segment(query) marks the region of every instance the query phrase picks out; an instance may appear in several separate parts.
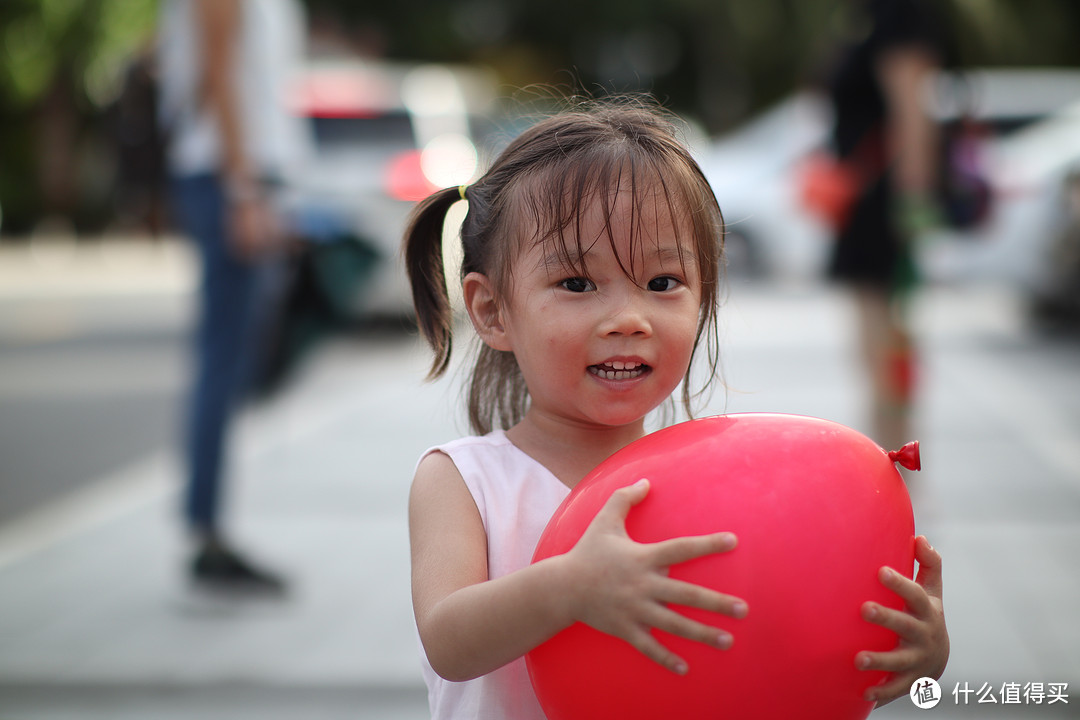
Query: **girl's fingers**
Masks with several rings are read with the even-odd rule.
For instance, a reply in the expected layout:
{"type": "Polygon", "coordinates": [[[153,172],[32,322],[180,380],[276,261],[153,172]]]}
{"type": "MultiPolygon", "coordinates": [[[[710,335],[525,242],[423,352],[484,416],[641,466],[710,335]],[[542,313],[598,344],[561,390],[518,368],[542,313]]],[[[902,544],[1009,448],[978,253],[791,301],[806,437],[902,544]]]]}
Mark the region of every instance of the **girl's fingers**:
{"type": "Polygon", "coordinates": [[[918,678],[910,677],[907,674],[892,678],[888,682],[867,689],[864,695],[864,699],[869,702],[877,702],[879,705],[904,695],[908,694],[911,684],[918,678]]]}
{"type": "Polygon", "coordinates": [[[700,609],[725,615],[737,619],[743,619],[748,613],[748,605],[739,598],[712,590],[695,584],[678,580],[666,579],[657,595],[657,599],[665,603],[700,609]]]}
{"type": "Polygon", "coordinates": [[[607,504],[613,507],[624,520],[631,508],[639,504],[644,500],[648,493],[650,488],[649,481],[645,479],[641,479],[631,485],[616,490],[609,499],[607,504]]]}
{"type": "Polygon", "coordinates": [[[667,567],[711,554],[729,552],[737,546],[737,538],[731,533],[724,532],[705,535],[680,537],[654,543],[649,546],[655,564],[659,567],[667,567]]]}
{"type": "Polygon", "coordinates": [[[928,595],[941,599],[943,594],[942,579],[942,557],[931,545],[925,536],[920,536],[916,539],[915,554],[916,559],[919,563],[919,569],[916,582],[923,587],[928,595]]]}
{"type": "Polygon", "coordinates": [[[924,634],[924,627],[922,622],[917,618],[905,612],[888,608],[872,602],[867,602],[862,607],[862,617],[867,621],[893,631],[900,637],[911,642],[917,642],[924,634]]]}
{"type": "MultiPolygon", "coordinates": [[[[681,537],[655,543],[638,545],[639,571],[652,575],[645,594],[651,597],[651,606],[631,612],[626,619],[636,616],[631,625],[624,625],[620,628],[599,628],[623,638],[648,658],[677,674],[685,674],[688,669],[684,660],[669,650],[650,632],[650,628],[722,649],[730,648],[734,640],[728,632],[691,619],[666,606],[672,604],[701,609],[740,619],[747,614],[746,604],[741,600],[689,582],[674,580],[667,576],[667,568],[699,557],[732,550],[737,543],[732,533],[715,533],[707,535],[681,537]]],[[[613,533],[616,527],[625,538],[625,521],[631,509],[645,499],[649,491],[649,483],[644,479],[613,492],[592,522],[600,533],[613,533]]]]}
{"type": "Polygon", "coordinates": [[[688,670],[686,662],[663,645],[645,628],[639,627],[625,639],[640,652],[650,659],[669,670],[680,675],[685,675],[688,670]]]}
{"type": "Polygon", "coordinates": [[[885,652],[862,651],[856,655],[856,667],[860,670],[872,670],[888,672],[901,672],[911,669],[918,663],[920,656],[918,648],[900,648],[885,652]]]}
{"type": "Polygon", "coordinates": [[[926,617],[932,609],[929,597],[923,586],[916,582],[905,577],[891,568],[883,567],[880,571],[879,576],[880,582],[903,599],[909,611],[919,617],[926,617]]]}
{"type": "Polygon", "coordinates": [[[721,650],[727,650],[733,645],[733,637],[729,632],[706,624],[695,621],[676,611],[658,608],[658,612],[650,620],[650,625],[664,632],[693,641],[700,642],[721,650]]]}
{"type": "Polygon", "coordinates": [[[633,484],[616,490],[607,500],[596,517],[609,516],[624,525],[627,516],[632,508],[644,500],[649,490],[649,483],[647,479],[642,479],[633,484]]]}

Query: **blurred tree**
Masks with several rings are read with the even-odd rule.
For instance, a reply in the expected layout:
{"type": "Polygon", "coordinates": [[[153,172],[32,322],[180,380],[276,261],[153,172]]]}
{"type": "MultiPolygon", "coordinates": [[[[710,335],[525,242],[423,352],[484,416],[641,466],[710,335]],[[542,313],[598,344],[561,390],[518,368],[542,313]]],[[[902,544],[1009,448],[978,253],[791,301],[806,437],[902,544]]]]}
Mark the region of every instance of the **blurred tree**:
{"type": "MultiPolygon", "coordinates": [[[[486,62],[497,68],[510,87],[533,83],[576,84],[586,90],[647,90],[655,93],[679,111],[698,118],[713,132],[724,130],[810,79],[825,61],[824,49],[832,47],[850,0],[550,0],[544,4],[519,0],[411,0],[382,4],[357,3],[352,0],[308,0],[315,10],[332,10],[341,21],[379,38],[378,47],[391,57],[486,62]]],[[[1080,65],[1080,45],[1072,38],[1080,23],[1080,4],[1069,0],[940,0],[951,18],[958,56],[967,65],[1080,65]]]]}
{"type": "Polygon", "coordinates": [[[29,232],[42,216],[63,218],[77,227],[92,226],[101,215],[99,188],[108,181],[107,155],[100,151],[100,133],[94,127],[102,109],[115,97],[124,64],[134,49],[152,33],[157,0],[4,0],[0,5],[0,124],[0,206],[3,210],[4,232],[29,232]]]}

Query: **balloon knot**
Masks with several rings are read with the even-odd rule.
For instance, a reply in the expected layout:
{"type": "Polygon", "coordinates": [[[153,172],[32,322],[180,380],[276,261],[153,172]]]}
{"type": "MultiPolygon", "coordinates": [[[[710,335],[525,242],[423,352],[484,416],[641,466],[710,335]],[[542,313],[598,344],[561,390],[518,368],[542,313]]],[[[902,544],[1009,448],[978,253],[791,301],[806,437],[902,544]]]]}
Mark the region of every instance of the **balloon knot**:
{"type": "Polygon", "coordinates": [[[921,470],[921,462],[918,441],[913,441],[906,444],[898,450],[888,452],[888,456],[891,461],[895,463],[897,462],[908,470],[917,471],[921,470]]]}

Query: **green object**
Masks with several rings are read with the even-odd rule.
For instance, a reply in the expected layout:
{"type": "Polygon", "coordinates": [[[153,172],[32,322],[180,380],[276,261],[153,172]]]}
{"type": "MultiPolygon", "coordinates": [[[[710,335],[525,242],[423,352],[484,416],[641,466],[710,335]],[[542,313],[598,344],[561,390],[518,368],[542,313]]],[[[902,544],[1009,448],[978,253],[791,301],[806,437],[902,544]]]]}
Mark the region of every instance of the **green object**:
{"type": "Polygon", "coordinates": [[[944,216],[936,201],[929,195],[918,193],[900,194],[896,201],[893,209],[894,217],[901,232],[908,241],[913,240],[930,231],[943,225],[944,216]]]}
{"type": "Polygon", "coordinates": [[[325,309],[332,319],[347,321],[357,314],[363,285],[371,275],[379,260],[379,255],[364,242],[354,237],[348,237],[336,242],[312,246],[309,250],[310,271],[325,305],[325,309]]]}
{"type": "Polygon", "coordinates": [[[255,397],[269,397],[281,388],[307,355],[323,341],[345,330],[363,314],[361,303],[363,287],[380,265],[381,256],[365,242],[353,236],[345,236],[332,242],[305,244],[294,260],[293,276],[277,313],[268,346],[252,390],[255,397]]]}

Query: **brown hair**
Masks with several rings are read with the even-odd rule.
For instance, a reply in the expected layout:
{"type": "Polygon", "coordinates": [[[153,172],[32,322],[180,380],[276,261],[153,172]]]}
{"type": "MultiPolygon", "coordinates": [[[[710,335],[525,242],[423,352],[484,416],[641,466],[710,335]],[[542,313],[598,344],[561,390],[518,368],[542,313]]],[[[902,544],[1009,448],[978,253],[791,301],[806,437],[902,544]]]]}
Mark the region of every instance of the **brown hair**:
{"type": "MultiPolygon", "coordinates": [[[[709,375],[699,393],[691,392],[689,368],[683,383],[683,405],[691,415],[691,400],[714,380],[719,360],[716,316],[724,229],[722,216],[710,185],[684,145],[678,139],[674,123],[652,104],[639,100],[590,102],[537,123],[510,143],[484,175],[464,192],[469,205],[461,230],[463,253],[461,276],[477,271],[490,278],[498,296],[506,297],[512,271],[511,262],[527,241],[552,243],[568,268],[583,271],[585,253],[575,230],[590,201],[626,183],[638,204],[643,190],[657,187],[673,218],[687,218],[693,234],[693,253],[702,283],[701,304],[694,353],[704,337],[708,348],[709,375]],[[526,227],[536,228],[533,237],[526,237],[526,227]]],[[[442,256],[442,230],[447,211],[461,196],[459,188],[446,188],[423,200],[414,211],[404,239],[405,256],[420,330],[435,352],[429,380],[442,376],[449,364],[452,341],[452,318],[442,256]]],[[[482,345],[474,366],[468,395],[469,420],[474,431],[483,434],[497,426],[509,428],[523,417],[528,404],[528,391],[513,354],[482,345]]],[[[633,267],[622,267],[633,278],[633,267]]],[[[616,242],[608,226],[609,242],[616,242]]]]}

